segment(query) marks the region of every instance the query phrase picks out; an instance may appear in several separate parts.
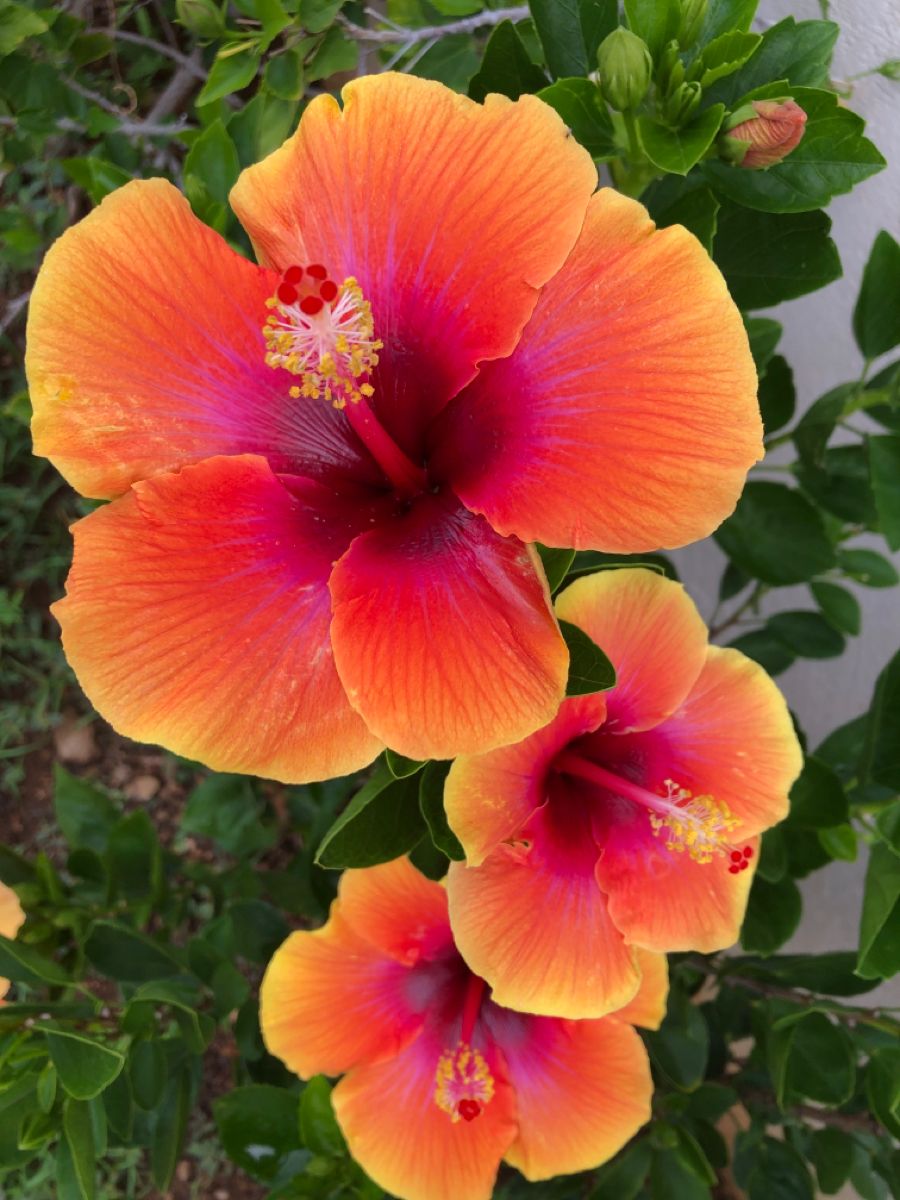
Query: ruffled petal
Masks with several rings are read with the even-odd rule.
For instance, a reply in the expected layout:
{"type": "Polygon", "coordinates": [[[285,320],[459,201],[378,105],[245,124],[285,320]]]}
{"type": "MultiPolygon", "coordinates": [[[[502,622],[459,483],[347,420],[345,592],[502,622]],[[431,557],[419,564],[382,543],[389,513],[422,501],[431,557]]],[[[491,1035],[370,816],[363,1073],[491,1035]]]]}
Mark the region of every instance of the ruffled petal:
{"type": "Polygon", "coordinates": [[[598,694],[566,698],[549,724],[521,742],[479,755],[459,756],[452,765],[445,784],[444,801],[448,822],[464,848],[468,865],[476,868],[503,841],[514,836],[545,800],[547,776],[552,761],[569,742],[598,728],[606,716],[605,697],[598,694]]]}
{"type": "Polygon", "coordinates": [[[417,500],[405,516],[359,537],[336,565],[330,582],[334,611],[332,634],[337,669],[351,701],[373,732],[400,753],[419,759],[452,757],[459,753],[476,753],[523,738],[552,719],[564,694],[568,655],[553,616],[546,587],[532,551],[517,541],[498,537],[487,523],[444,496],[426,495],[417,500]]]}
{"type": "Polygon", "coordinates": [[[342,902],[336,901],[325,926],[313,932],[302,931],[291,934],[270,960],[260,991],[260,1024],[266,1047],[292,1071],[305,1079],[319,1073],[336,1075],[358,1065],[393,1057],[421,1031],[425,1015],[410,1002],[407,968],[383,954],[354,932],[341,913],[342,902]]]}
{"type": "Polygon", "coordinates": [[[496,1039],[505,1056],[510,1081],[515,1091],[519,1132],[505,1159],[532,1181],[594,1168],[609,1159],[649,1120],[652,1085],[647,1054],[635,1030],[615,1020],[565,1020],[535,1016],[523,1024],[512,1020],[504,1030],[498,1021],[496,1039]]]}
{"type": "Polygon", "coordinates": [[[350,1072],[332,1091],[335,1113],[353,1156],[377,1184],[401,1200],[490,1200],[499,1163],[516,1135],[514,1098],[496,1055],[486,1046],[483,1051],[494,1079],[494,1095],[475,1119],[453,1121],[435,1102],[436,1070],[444,1045],[424,1033],[398,1056],[380,1064],[361,1067],[350,1072]]]}
{"type": "Polygon", "coordinates": [[[634,954],[610,919],[606,901],[595,880],[597,849],[591,834],[589,809],[577,784],[557,783],[549,803],[517,834],[514,843],[501,845],[477,868],[452,863],[447,880],[450,920],[457,946],[470,969],[489,983],[496,1003],[518,1011],[568,1017],[601,1016],[621,1008],[635,996],[640,980],[634,954]]]}
{"type": "Polygon", "coordinates": [[[694,604],[682,586],[646,568],[606,570],[577,579],[555,598],[557,617],[577,625],[604,650],[617,670],[617,686],[606,694],[608,718],[604,730],[619,732],[651,728],[673,712],[688,694],[703,668],[708,647],[706,627],[694,604]]]}
{"type": "Polygon", "coordinates": [[[262,329],[267,313],[264,300],[274,292],[278,277],[246,261],[193,215],[185,199],[165,180],[134,181],[109,195],[96,210],[64,234],[48,252],[38,276],[30,304],[26,364],[34,414],[33,431],[36,452],[51,459],[73,486],[87,496],[119,496],[135,481],[219,454],[262,453],[275,468],[325,478],[380,479],[379,473],[340,413],[324,403],[289,399],[288,390],[295,377],[265,365],[262,329]]]}
{"type": "Polygon", "coordinates": [[[683,545],[709,535],[734,509],[749,469],[762,455],[762,428],[756,397],[756,376],[743,325],[721,275],[698,241],[680,225],[656,231],[643,206],[607,188],[592,197],[581,235],[567,263],[546,287],[513,355],[486,366],[445,415],[444,471],[461,500],[503,533],[556,546],[632,552],[683,545]]]}
{"type": "Polygon", "coordinates": [[[665,955],[637,948],[636,957],[641,976],[641,980],[638,992],[628,1004],[610,1015],[615,1020],[651,1030],[659,1029],[666,1012],[669,986],[668,965],[665,955]]]}
{"type": "MultiPolygon", "coordinates": [[[[15,938],[18,931],[26,918],[15,891],[0,882],[0,935],[11,939],[15,938]]],[[[0,998],[4,997],[10,986],[9,980],[0,977],[0,998]]]]}
{"type": "Polygon", "coordinates": [[[356,276],[373,308],[376,334],[386,344],[375,380],[375,406],[394,436],[412,452],[428,418],[473,376],[477,361],[510,353],[535,305],[537,290],[560,268],[576,239],[597,177],[593,164],[553,110],[529,95],[515,102],[494,94],[481,106],[435,82],[391,73],[357,79],[343,88],[343,110],[332,97],[317,97],[306,109],[296,133],[275,153],[243,173],[230,198],[262,261],[281,269],[295,262],[322,262],[334,277],[356,276]]]}
{"type": "Polygon", "coordinates": [[[734,649],[710,646],[703,670],[681,707],[648,736],[659,740],[652,762],[695,795],[709,794],[726,803],[740,824],[734,834],[739,839],[758,834],[782,820],[789,811],[789,792],[802,767],[802,752],[785,699],[765,669],[734,649]]]}
{"type": "Polygon", "coordinates": [[[446,893],[442,885],[427,878],[404,857],[371,868],[346,870],[342,875],[339,890],[343,916],[357,934],[382,953],[408,966],[452,948],[446,893]]]}
{"type": "Polygon", "coordinates": [[[368,516],[317,484],[312,500],[290,493],[261,457],[216,458],[136,485],[129,494],[89,515],[74,527],[75,553],[65,598],[54,606],[66,653],[90,701],[119,731],[139,741],[154,742],[222,771],[241,771],[294,783],[347,774],[371,762],[381,746],[351,707],[335,672],[329,641],[330,604],[327,581],[332,562],[368,516]]]}

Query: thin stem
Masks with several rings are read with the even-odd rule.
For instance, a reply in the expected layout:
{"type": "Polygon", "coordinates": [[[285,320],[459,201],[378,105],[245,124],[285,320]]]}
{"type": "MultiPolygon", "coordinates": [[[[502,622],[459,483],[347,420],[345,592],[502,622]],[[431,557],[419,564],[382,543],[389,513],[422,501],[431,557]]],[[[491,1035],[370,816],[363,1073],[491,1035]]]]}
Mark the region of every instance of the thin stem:
{"type": "Polygon", "coordinates": [[[711,627],[709,631],[710,639],[718,636],[733,625],[737,623],[744,613],[760,600],[766,589],[764,584],[757,584],[748,598],[737,607],[731,614],[718,624],[711,627]]]}
{"type": "Polygon", "coordinates": [[[471,1043],[473,1032],[485,990],[485,981],[479,976],[471,975],[468,982],[463,1007],[460,1040],[464,1043],[471,1043]]]}
{"type": "Polygon", "coordinates": [[[114,28],[98,28],[87,31],[91,33],[101,33],[112,38],[150,49],[158,54],[169,58],[183,67],[198,79],[205,81],[207,74],[206,70],[189,56],[170,46],[139,34],[132,33],[128,31],[114,28]]]}
{"type": "MultiPolygon", "coordinates": [[[[663,816],[668,816],[679,807],[675,804],[606,769],[569,750],[558,757],[554,765],[556,770],[600,785],[620,796],[652,810],[663,816]]],[[[684,813],[679,809],[679,816],[684,813]]]]}
{"type": "MultiPolygon", "coordinates": [[[[346,20],[341,20],[342,29],[351,39],[362,42],[391,44],[401,41],[409,45],[462,33],[471,33],[483,28],[495,26],[507,20],[514,22],[528,18],[530,14],[527,4],[505,8],[487,10],[473,16],[439,25],[425,26],[415,29],[370,29],[356,25],[346,20]]],[[[381,14],[371,13],[385,24],[391,24],[381,14]]]]}
{"type": "Polygon", "coordinates": [[[406,498],[411,498],[425,491],[428,485],[428,477],[423,467],[415,465],[381,424],[367,401],[363,398],[359,402],[348,404],[344,410],[350,425],[394,486],[398,494],[406,498]]]}

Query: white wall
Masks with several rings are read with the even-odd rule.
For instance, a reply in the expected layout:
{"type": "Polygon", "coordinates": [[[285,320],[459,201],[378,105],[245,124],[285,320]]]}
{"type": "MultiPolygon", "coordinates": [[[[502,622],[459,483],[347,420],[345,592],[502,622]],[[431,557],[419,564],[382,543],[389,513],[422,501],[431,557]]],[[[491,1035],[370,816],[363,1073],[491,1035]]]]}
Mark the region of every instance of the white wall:
{"type": "MultiPolygon", "coordinates": [[[[805,407],[835,384],[858,377],[862,362],[852,338],[851,315],[862,271],[875,233],[883,227],[900,239],[900,84],[876,75],[855,82],[850,104],[868,121],[867,132],[889,162],[886,168],[848,195],[836,199],[830,209],[845,276],[821,291],[771,310],[785,329],[780,349],[794,368],[799,407],[805,407]]],[[[841,660],[800,660],[778,680],[815,746],[829,731],[867,709],[877,673],[900,644],[900,601],[897,590],[854,589],[863,606],[863,634],[850,640],[841,660]]],[[[812,952],[856,946],[864,866],[861,861],[854,864],[836,863],[806,881],[804,921],[788,949],[812,952]]],[[[842,26],[834,62],[834,80],[845,80],[890,58],[900,59],[900,0],[831,0],[829,16],[842,26]]],[[[722,559],[713,543],[705,543],[678,553],[678,564],[691,591],[707,618],[714,608],[722,559]]],[[[761,0],[757,29],[791,15],[798,19],[822,17],[818,0],[761,0]]],[[[807,588],[777,591],[777,608],[812,606],[807,588]]],[[[878,991],[879,1000],[890,994],[900,1002],[900,979],[878,991]]]]}

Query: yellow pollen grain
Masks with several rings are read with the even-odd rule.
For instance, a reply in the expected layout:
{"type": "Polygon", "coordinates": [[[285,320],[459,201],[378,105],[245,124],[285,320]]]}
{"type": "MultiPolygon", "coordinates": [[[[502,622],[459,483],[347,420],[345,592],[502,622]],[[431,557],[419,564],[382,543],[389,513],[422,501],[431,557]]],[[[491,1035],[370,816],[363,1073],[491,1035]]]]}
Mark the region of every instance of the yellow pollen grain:
{"type": "Polygon", "coordinates": [[[654,837],[664,836],[666,849],[675,853],[687,853],[692,860],[702,865],[712,862],[715,857],[724,855],[730,848],[730,836],[741,820],[733,816],[727,804],[709,795],[694,796],[672,780],[665,780],[667,794],[665,798],[673,804],[673,810],[664,815],[648,809],[648,816],[654,837]]]}
{"type": "Polygon", "coordinates": [[[460,1120],[459,1107],[460,1102],[466,1100],[474,1101],[483,1107],[493,1098],[495,1087],[493,1077],[482,1054],[466,1042],[459,1042],[454,1049],[444,1051],[438,1061],[435,1077],[434,1101],[438,1107],[450,1117],[451,1122],[456,1123],[460,1120]]]}

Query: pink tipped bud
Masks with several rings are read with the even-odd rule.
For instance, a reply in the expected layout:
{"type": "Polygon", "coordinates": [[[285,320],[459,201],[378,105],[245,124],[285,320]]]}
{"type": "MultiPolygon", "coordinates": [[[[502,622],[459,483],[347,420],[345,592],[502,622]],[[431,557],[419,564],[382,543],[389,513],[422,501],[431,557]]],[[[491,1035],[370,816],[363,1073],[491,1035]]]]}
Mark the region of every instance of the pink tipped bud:
{"type": "Polygon", "coordinates": [[[724,125],[725,136],[721,140],[722,155],[741,167],[751,169],[764,169],[781,161],[801,142],[807,117],[803,109],[790,98],[779,100],[760,100],[741,107],[724,125]]]}

